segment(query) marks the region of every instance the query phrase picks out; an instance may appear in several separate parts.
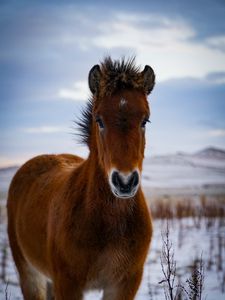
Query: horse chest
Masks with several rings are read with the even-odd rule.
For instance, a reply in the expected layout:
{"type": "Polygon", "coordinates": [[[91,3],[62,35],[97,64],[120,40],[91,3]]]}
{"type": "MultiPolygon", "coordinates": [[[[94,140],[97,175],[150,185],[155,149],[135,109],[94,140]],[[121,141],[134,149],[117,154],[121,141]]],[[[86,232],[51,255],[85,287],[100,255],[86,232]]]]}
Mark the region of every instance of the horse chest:
{"type": "Polygon", "coordinates": [[[102,253],[99,254],[95,262],[90,270],[88,278],[89,278],[88,283],[87,282],[89,288],[102,288],[120,279],[129,268],[131,261],[130,255],[128,251],[123,247],[119,246],[105,249],[102,253]]]}

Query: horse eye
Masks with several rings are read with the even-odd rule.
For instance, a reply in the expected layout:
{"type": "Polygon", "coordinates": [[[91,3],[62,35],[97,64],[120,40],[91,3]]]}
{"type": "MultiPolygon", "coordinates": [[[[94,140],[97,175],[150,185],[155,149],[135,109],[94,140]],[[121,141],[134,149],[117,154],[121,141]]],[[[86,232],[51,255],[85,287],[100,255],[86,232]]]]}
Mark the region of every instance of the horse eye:
{"type": "Polygon", "coordinates": [[[101,118],[99,117],[96,118],[96,123],[98,123],[98,125],[101,130],[104,129],[104,124],[101,118]]]}
{"type": "Polygon", "coordinates": [[[151,123],[151,121],[147,118],[146,118],[142,121],[141,125],[142,126],[140,127],[144,129],[146,125],[147,122],[151,123]]]}

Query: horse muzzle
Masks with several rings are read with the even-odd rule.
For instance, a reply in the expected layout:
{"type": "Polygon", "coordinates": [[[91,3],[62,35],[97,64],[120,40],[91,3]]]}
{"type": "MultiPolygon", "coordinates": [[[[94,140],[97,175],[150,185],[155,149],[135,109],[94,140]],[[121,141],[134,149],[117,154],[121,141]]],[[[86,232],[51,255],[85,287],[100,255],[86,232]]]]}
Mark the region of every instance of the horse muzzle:
{"type": "Polygon", "coordinates": [[[133,172],[128,173],[124,173],[119,171],[115,169],[113,169],[110,173],[109,177],[109,181],[112,192],[117,198],[122,198],[124,199],[134,197],[138,189],[140,181],[140,177],[139,173],[136,168],[133,172]]]}

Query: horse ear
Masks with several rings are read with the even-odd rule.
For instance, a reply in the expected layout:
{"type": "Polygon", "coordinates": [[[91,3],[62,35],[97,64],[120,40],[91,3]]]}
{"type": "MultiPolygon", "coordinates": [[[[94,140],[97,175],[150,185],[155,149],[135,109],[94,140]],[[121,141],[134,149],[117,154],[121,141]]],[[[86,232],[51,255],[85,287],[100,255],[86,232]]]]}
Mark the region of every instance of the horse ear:
{"type": "Polygon", "coordinates": [[[141,73],[143,77],[143,84],[144,90],[148,96],[149,93],[150,94],[153,89],[153,88],[155,84],[155,75],[153,70],[150,66],[146,65],[144,69],[141,73]]]}
{"type": "Polygon", "coordinates": [[[89,80],[89,87],[92,93],[95,94],[98,92],[99,88],[100,80],[101,76],[101,72],[100,67],[99,65],[94,65],[96,66],[93,66],[89,73],[88,82],[89,80]]]}

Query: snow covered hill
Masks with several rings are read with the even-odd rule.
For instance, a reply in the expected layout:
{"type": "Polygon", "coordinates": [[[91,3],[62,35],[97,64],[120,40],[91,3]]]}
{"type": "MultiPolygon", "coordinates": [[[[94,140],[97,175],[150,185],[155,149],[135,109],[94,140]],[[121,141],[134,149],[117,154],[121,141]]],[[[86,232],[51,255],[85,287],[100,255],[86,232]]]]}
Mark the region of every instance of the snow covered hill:
{"type": "Polygon", "coordinates": [[[144,188],[147,192],[158,193],[199,193],[203,192],[212,193],[225,193],[225,151],[214,148],[207,148],[193,154],[179,153],[173,155],[161,156],[157,156],[150,158],[146,158],[144,162],[142,183],[144,188]]]}

